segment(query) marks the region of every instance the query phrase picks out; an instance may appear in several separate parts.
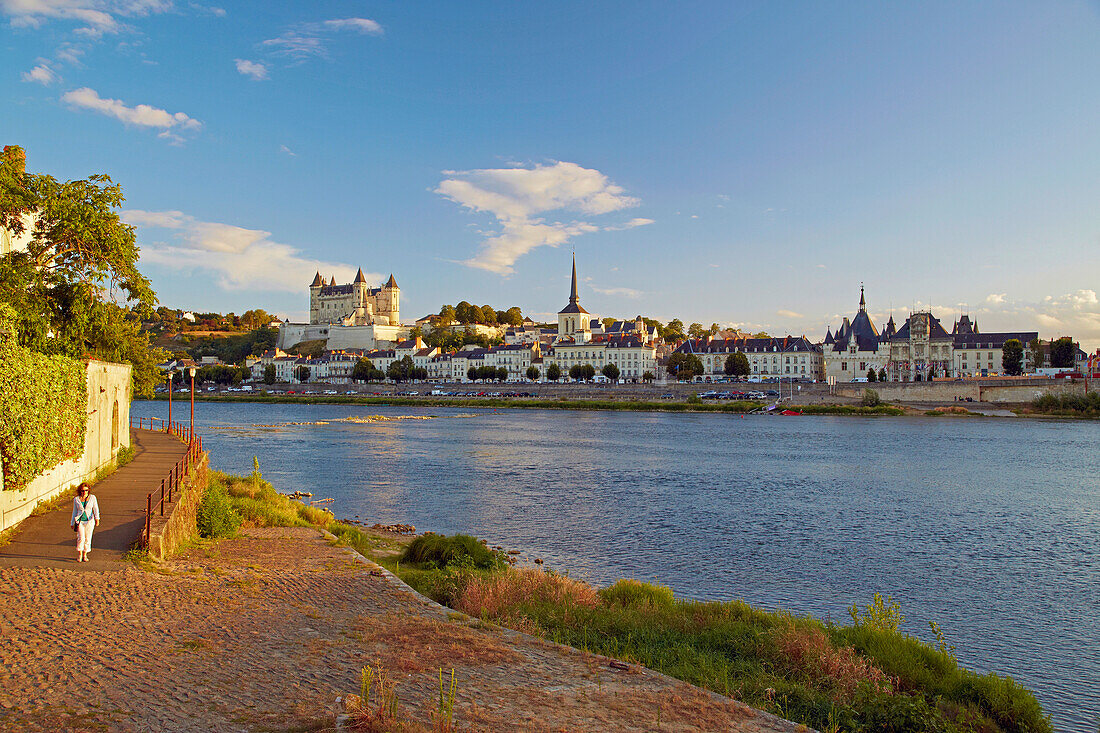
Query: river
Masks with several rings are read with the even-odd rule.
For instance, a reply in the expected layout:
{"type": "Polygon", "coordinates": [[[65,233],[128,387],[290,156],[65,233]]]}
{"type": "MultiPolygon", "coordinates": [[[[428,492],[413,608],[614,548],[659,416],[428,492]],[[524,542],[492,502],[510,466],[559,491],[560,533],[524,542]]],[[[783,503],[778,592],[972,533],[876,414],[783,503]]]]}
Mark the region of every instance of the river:
{"type": "MultiPolygon", "coordinates": [[[[543,559],[547,565],[601,585],[625,576],[661,582],[686,599],[743,599],[751,604],[847,622],[850,604],[866,605],[876,591],[897,598],[906,617],[902,629],[928,641],[930,620],[940,624],[965,667],[1010,675],[1036,693],[1060,732],[1097,733],[1100,709],[1100,422],[1010,419],[779,417],[697,414],[380,407],[197,402],[196,423],[216,469],[248,474],[257,455],[264,475],[281,491],[304,489],[332,501],[336,516],[415,525],[419,531],[466,532],[543,559]],[[436,417],[432,419],[291,425],[374,415],[436,417]]],[[[132,416],[166,416],[166,402],[135,402],[132,416]]]]}

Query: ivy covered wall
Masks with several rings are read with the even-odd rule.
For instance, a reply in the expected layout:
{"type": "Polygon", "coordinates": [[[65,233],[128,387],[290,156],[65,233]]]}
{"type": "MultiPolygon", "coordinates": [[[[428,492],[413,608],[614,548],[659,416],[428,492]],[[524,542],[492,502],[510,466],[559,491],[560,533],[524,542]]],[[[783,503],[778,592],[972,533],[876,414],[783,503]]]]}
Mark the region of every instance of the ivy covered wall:
{"type": "Polygon", "coordinates": [[[59,356],[46,356],[18,346],[0,334],[0,461],[4,476],[3,486],[5,490],[21,489],[38,475],[66,459],[80,456],[84,447],[87,419],[87,370],[82,362],[59,356]]]}

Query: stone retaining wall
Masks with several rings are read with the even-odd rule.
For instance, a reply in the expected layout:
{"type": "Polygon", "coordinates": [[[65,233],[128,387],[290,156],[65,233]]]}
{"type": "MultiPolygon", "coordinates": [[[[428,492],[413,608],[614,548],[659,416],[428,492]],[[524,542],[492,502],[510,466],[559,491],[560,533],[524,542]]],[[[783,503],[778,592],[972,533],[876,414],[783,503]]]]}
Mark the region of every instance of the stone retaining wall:
{"type": "Polygon", "coordinates": [[[29,516],[38,504],[49,500],[76,484],[93,478],[99,470],[114,462],[120,448],[130,446],[129,419],[131,399],[131,365],[90,360],[87,365],[87,406],[88,418],[83,452],[79,457],[63,461],[31,481],[22,490],[3,490],[3,480],[0,476],[0,531],[10,528],[29,516]]]}
{"type": "Polygon", "coordinates": [[[195,536],[197,529],[197,512],[208,482],[209,466],[209,454],[204,453],[183,483],[182,489],[173,497],[175,501],[166,510],[166,517],[155,515],[151,521],[148,554],[150,558],[158,562],[164,561],[168,557],[184,543],[195,536]]]}
{"type": "Polygon", "coordinates": [[[945,403],[969,398],[978,402],[1007,403],[1028,403],[1045,394],[1067,395],[1072,394],[1083,394],[1085,387],[1083,381],[1045,380],[1028,380],[1014,384],[984,384],[977,381],[916,382],[910,383],[847,383],[836,386],[836,396],[859,399],[867,388],[874,389],[883,401],[893,403],[945,403]]]}

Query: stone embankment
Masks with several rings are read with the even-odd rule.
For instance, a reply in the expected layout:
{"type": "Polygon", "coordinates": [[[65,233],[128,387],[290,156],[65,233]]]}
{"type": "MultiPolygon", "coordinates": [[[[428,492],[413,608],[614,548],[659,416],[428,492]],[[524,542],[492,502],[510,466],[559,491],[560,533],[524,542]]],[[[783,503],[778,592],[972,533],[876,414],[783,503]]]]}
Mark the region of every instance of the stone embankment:
{"type": "Polygon", "coordinates": [[[411,721],[411,730],[428,730],[439,692],[438,671],[455,669],[459,688],[454,712],[458,731],[646,730],[791,732],[804,729],[727,699],[634,665],[619,670],[606,659],[482,623],[435,605],[352,551],[332,544],[314,529],[250,529],[237,538],[200,546],[152,569],[129,567],[93,575],[52,568],[0,568],[0,618],[5,638],[0,650],[0,728],[5,730],[222,731],[332,729],[336,697],[358,691],[361,669],[380,666],[397,686],[400,716],[411,721]]]}

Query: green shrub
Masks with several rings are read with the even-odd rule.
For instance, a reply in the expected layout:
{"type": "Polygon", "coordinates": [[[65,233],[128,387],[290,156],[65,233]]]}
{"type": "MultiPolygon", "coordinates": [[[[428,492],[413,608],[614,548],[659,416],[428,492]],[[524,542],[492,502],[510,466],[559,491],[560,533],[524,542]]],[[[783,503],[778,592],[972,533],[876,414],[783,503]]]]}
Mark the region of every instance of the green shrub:
{"type": "Polygon", "coordinates": [[[86,367],[82,362],[60,356],[46,356],[17,345],[3,335],[4,324],[0,318],[0,461],[5,478],[4,489],[20,489],[41,473],[53,467],[63,460],[80,455],[83,450],[87,419],[87,384],[86,367]]]}
{"type": "Polygon", "coordinates": [[[130,446],[124,446],[119,449],[116,455],[116,466],[121,467],[126,465],[132,461],[136,452],[131,444],[130,446]]]}
{"type": "Polygon", "coordinates": [[[414,539],[406,549],[400,562],[413,563],[429,568],[502,569],[506,561],[500,552],[491,550],[472,536],[460,534],[449,536],[427,533],[414,539]]]}
{"type": "Polygon", "coordinates": [[[203,495],[197,514],[197,528],[201,537],[210,538],[230,536],[236,533],[241,523],[241,517],[234,509],[225,485],[219,481],[211,479],[208,483],[203,495]]]}
{"type": "Polygon", "coordinates": [[[663,585],[646,583],[631,579],[621,579],[612,585],[599,591],[600,598],[607,606],[619,606],[625,608],[654,607],[671,607],[675,601],[672,589],[663,585]]]}
{"type": "Polygon", "coordinates": [[[864,389],[861,406],[868,407],[876,407],[882,404],[879,394],[876,390],[868,388],[864,389]]]}

